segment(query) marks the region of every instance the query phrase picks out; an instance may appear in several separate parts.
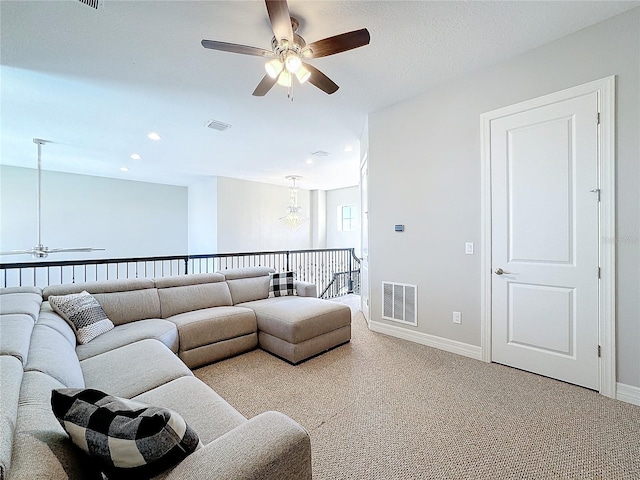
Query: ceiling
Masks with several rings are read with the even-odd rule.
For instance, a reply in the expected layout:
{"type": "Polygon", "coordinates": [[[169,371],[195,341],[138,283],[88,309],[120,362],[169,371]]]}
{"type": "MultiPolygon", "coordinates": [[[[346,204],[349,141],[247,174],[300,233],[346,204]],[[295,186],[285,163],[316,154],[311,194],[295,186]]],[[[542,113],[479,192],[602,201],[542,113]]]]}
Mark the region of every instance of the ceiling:
{"type": "Polygon", "coordinates": [[[302,175],[301,189],[334,189],[358,184],[359,141],[367,114],[474,71],[505,60],[637,6],[640,2],[598,1],[470,1],[323,1],[289,0],[290,13],[300,21],[299,33],[309,42],[365,27],[371,32],[371,45],[335,55],[310,61],[341,87],[334,95],[328,95],[308,83],[294,89],[294,102],[287,98],[286,88],[276,85],[264,98],[250,95],[265,73],[263,58],[203,49],[201,39],[216,40],[270,49],[272,33],[263,1],[129,1],[102,0],[98,11],[74,0],[58,1],[0,1],[1,40],[0,155],[2,164],[36,168],[34,137],[53,141],[43,147],[43,169],[187,186],[202,177],[216,175],[284,185],[286,175],[302,175]],[[232,125],[222,132],[205,127],[211,119],[232,125]],[[152,130],[162,137],[158,142],[146,138],[152,130]],[[140,154],[141,160],[130,159],[132,153],[140,154]],[[326,156],[310,155],[318,151],[328,152],[326,156]]]}

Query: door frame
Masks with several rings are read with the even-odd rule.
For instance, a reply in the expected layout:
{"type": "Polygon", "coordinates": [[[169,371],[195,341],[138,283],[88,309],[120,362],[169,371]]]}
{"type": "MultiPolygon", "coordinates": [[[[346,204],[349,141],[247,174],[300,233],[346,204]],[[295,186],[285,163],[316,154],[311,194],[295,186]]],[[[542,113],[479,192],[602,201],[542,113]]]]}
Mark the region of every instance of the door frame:
{"type": "Polygon", "coordinates": [[[369,197],[368,164],[368,149],[363,153],[359,169],[360,181],[360,229],[361,227],[360,243],[362,259],[362,263],[366,269],[366,282],[361,281],[365,276],[361,270],[360,292],[361,300],[361,309],[368,325],[370,324],[370,286],[368,273],[369,271],[369,264],[368,260],[369,256],[369,197]],[[367,179],[367,188],[363,195],[362,185],[363,170],[364,168],[364,175],[367,179]],[[366,199],[366,212],[363,203],[363,199],[366,199]],[[367,247],[365,253],[365,238],[367,247]],[[366,289],[363,288],[363,282],[366,286],[366,289]],[[367,222],[362,220],[366,217],[367,222]]]}
{"type": "Polygon", "coordinates": [[[600,350],[599,367],[599,393],[610,398],[616,398],[616,349],[615,260],[616,256],[615,240],[615,75],[481,114],[481,237],[482,241],[481,254],[481,359],[486,362],[491,362],[492,298],[492,241],[491,166],[490,129],[492,120],[594,92],[598,94],[599,119],[598,140],[598,184],[593,189],[600,189],[599,234],[599,258],[600,268],[598,325],[600,350]]]}

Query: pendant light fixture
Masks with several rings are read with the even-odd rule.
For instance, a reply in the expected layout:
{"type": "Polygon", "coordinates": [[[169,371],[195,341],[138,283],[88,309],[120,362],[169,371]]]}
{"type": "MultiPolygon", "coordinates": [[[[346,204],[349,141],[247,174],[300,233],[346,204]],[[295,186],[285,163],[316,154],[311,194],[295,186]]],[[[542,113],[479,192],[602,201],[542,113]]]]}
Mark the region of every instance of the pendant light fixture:
{"type": "Polygon", "coordinates": [[[287,214],[279,219],[281,223],[291,230],[295,231],[301,228],[309,219],[300,214],[301,208],[297,202],[297,197],[298,189],[296,185],[296,181],[302,178],[301,176],[291,175],[284,178],[292,181],[292,185],[290,188],[290,204],[287,208],[288,210],[287,214]]]}

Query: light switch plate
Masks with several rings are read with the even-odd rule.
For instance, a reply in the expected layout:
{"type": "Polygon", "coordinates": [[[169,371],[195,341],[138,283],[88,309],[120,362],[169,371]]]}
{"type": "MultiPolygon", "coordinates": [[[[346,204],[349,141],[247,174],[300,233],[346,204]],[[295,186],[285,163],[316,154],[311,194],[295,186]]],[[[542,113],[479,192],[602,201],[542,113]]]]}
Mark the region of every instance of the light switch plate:
{"type": "Polygon", "coordinates": [[[466,242],[465,245],[465,254],[469,255],[473,255],[474,253],[474,246],[473,242],[466,242]]]}

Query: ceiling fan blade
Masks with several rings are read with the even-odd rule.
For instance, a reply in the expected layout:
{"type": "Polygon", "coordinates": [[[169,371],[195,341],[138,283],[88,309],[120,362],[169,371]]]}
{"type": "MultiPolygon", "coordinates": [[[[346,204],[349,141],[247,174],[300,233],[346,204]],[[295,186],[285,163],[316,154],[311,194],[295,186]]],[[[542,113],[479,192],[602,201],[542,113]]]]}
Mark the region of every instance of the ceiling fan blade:
{"type": "Polygon", "coordinates": [[[303,63],[306,68],[312,73],[307,81],[323,91],[328,94],[332,94],[336,92],[340,87],[336,84],[323,73],[319,70],[311,65],[306,63],[303,63]]]}
{"type": "Polygon", "coordinates": [[[80,247],[78,248],[52,248],[47,250],[48,253],[74,252],[84,252],[99,251],[103,251],[106,249],[104,248],[84,247],[80,247]]]}
{"type": "Polygon", "coordinates": [[[268,75],[265,75],[252,94],[255,96],[263,96],[274,86],[277,81],[277,78],[272,78],[268,75]]]}
{"type": "Polygon", "coordinates": [[[0,255],[10,255],[27,254],[31,254],[32,252],[32,250],[14,250],[16,251],[12,251],[0,252],[0,255]]]}
{"type": "Polygon", "coordinates": [[[293,33],[290,15],[286,0],[265,0],[267,10],[274,34],[275,37],[278,42],[283,39],[287,39],[291,44],[293,37],[293,33]]]}
{"type": "Polygon", "coordinates": [[[270,57],[274,55],[272,51],[260,48],[237,44],[202,39],[201,43],[203,47],[216,50],[247,55],[270,57]]]}
{"type": "Polygon", "coordinates": [[[343,52],[363,46],[368,45],[370,41],[370,34],[366,28],[326,38],[312,43],[306,46],[303,50],[303,55],[307,58],[319,58],[343,52]],[[308,51],[311,53],[306,53],[308,51]]]}

